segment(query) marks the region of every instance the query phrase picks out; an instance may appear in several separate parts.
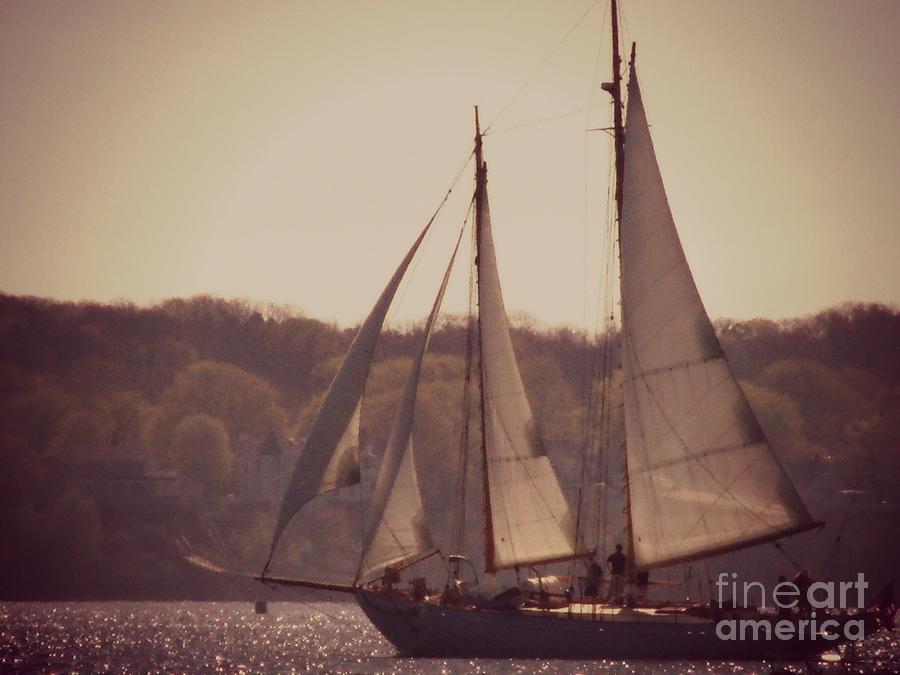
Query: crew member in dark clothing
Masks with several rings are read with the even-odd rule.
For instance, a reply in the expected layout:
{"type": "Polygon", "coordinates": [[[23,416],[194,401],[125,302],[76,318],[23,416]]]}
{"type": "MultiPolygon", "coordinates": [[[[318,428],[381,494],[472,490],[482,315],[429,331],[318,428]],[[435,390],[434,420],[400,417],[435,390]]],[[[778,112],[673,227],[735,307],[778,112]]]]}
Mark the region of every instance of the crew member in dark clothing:
{"type": "Polygon", "coordinates": [[[393,592],[395,585],[400,583],[401,579],[399,571],[394,567],[390,565],[386,565],[382,578],[382,583],[383,587],[386,591],[393,592]]]}
{"type": "Polygon", "coordinates": [[[624,594],[624,578],[627,559],[622,552],[622,544],[616,544],[616,551],[609,556],[606,561],[611,575],[609,590],[606,599],[607,603],[616,602],[622,602],[624,594]]]}
{"type": "Polygon", "coordinates": [[[796,585],[799,591],[799,596],[798,603],[801,616],[808,616],[811,611],[811,606],[808,597],[808,590],[813,582],[807,569],[803,568],[792,578],[792,583],[796,585]]]}
{"type": "Polygon", "coordinates": [[[649,583],[649,571],[641,571],[635,574],[634,582],[637,592],[637,598],[638,602],[642,602],[646,600],[649,583]]]}
{"type": "MultiPolygon", "coordinates": [[[[779,603],[778,610],[778,619],[790,619],[792,612],[791,607],[782,607],[779,603]]],[[[787,581],[786,577],[783,575],[779,575],[778,580],[776,586],[776,590],[783,583],[787,581]]]]}
{"type": "Polygon", "coordinates": [[[587,579],[584,594],[587,597],[597,597],[599,594],[599,590],[604,574],[602,566],[598,562],[592,557],[587,569],[587,579]]]}

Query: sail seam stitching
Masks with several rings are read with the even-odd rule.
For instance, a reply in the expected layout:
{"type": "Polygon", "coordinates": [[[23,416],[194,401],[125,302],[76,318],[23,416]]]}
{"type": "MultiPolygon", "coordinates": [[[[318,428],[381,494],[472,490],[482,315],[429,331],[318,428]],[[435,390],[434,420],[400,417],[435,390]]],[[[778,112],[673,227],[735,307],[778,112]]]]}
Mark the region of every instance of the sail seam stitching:
{"type": "Polygon", "coordinates": [[[698,461],[703,458],[715,455],[744,449],[762,443],[759,441],[755,441],[738,445],[725,446],[708,450],[698,453],[639,468],[632,473],[639,474],[662,468],[666,468],[693,461],[698,461]]]}
{"type": "Polygon", "coordinates": [[[688,368],[692,366],[701,365],[718,360],[723,359],[722,354],[710,357],[691,361],[682,362],[669,366],[665,366],[658,368],[641,372],[628,378],[627,381],[632,382],[648,377],[654,376],[660,374],[688,368]]]}

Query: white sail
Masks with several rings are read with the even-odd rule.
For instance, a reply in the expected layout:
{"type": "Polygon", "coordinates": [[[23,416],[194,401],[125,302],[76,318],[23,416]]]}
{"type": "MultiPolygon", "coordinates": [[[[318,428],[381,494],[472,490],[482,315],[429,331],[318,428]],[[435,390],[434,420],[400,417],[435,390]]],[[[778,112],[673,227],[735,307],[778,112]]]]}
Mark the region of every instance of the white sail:
{"type": "Polygon", "coordinates": [[[269,561],[284,530],[294,515],[304,504],[317,495],[338,488],[359,483],[358,434],[360,403],[371,362],[387,311],[409,264],[430,227],[430,223],[422,231],[396,270],[357,334],[336,374],[314,419],[285,493],[274,532],[269,561]]]}
{"type": "Polygon", "coordinates": [[[320,482],[318,494],[355,484],[360,481],[359,447],[362,401],[360,400],[343,434],[337,444],[320,482]]]}
{"type": "Polygon", "coordinates": [[[785,471],[781,467],[731,371],[701,301],[681,247],[658,167],[633,66],[629,86],[625,140],[624,203],[620,217],[620,240],[628,484],[635,566],[644,569],[702,557],[762,542],[812,527],[812,520],[785,471]]]}
{"type": "Polygon", "coordinates": [[[492,235],[489,206],[486,191],[483,186],[479,217],[478,292],[483,376],[486,460],[486,471],[489,488],[488,538],[486,566],[490,570],[573,558],[575,554],[575,529],[574,520],[549,460],[545,455],[533,418],[513,349],[501,289],[492,235]]]}
{"type": "Polygon", "coordinates": [[[434,547],[426,521],[415,466],[412,437],[416,399],[422,363],[449,279],[461,239],[460,235],[435,300],[405,384],[402,400],[394,419],[385,452],[379,469],[363,542],[363,552],[356,580],[367,580],[382,573],[387,565],[401,565],[411,562],[434,547]]]}

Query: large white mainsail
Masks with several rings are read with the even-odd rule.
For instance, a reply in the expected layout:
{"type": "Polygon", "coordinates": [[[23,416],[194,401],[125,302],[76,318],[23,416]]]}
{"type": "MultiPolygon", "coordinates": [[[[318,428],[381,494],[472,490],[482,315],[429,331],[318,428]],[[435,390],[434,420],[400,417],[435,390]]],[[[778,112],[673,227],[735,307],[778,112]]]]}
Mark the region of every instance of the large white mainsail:
{"type": "Polygon", "coordinates": [[[512,345],[501,289],[491,228],[490,212],[486,189],[486,168],[482,163],[478,204],[478,297],[482,372],[485,460],[489,500],[486,566],[489,571],[523,565],[570,559],[575,556],[575,522],[537,432],[512,345]]]}
{"type": "Polygon", "coordinates": [[[358,483],[360,475],[358,451],[360,404],[370,365],[385,317],[398,287],[411,261],[430,227],[430,221],[417,238],[396,270],[354,339],[338,370],[314,419],[283,498],[266,567],[270,564],[276,546],[288,523],[303,505],[318,494],[358,483]]]}
{"type": "Polygon", "coordinates": [[[628,483],[635,566],[645,569],[706,556],[766,541],[815,526],[791,481],[779,463],[731,371],[697,291],[672,218],[652,144],[635,72],[632,64],[625,131],[624,202],[620,216],[620,241],[623,330],[622,336],[628,483]]]}
{"type": "Polygon", "coordinates": [[[415,466],[412,437],[416,399],[422,363],[446,289],[462,236],[461,232],[429,316],[405,384],[402,399],[394,419],[386,448],[377,477],[363,541],[362,554],[356,581],[369,579],[382,572],[387,565],[406,565],[435,547],[426,522],[415,466]]]}

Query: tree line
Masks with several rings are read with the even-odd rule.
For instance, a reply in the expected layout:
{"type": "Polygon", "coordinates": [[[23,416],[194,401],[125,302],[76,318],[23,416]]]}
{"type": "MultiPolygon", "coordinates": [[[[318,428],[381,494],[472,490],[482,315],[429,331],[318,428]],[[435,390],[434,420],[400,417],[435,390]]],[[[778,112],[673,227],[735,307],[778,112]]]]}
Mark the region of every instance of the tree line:
{"type": "MultiPolygon", "coordinates": [[[[169,300],[152,307],[118,304],[73,303],[0,295],[0,507],[6,527],[0,557],[0,597],[187,597],[222,593],[211,587],[199,589],[183,559],[186,551],[203,552],[243,569],[258,569],[266,557],[274,500],[247,498],[241,456],[274,443],[290,463],[354,332],[276,307],[205,297],[169,300]],[[177,476],[181,486],[158,511],[148,510],[146,501],[122,499],[112,505],[101,481],[85,480],[85,471],[123,466],[153,466],[160,475],[177,476]]],[[[900,501],[900,392],[900,311],[878,304],[851,304],[792,320],[717,321],[716,329],[733,368],[770,440],[800,489],[850,489],[880,501],[900,501]]],[[[522,322],[513,328],[514,343],[540,432],[564,484],[576,483],[585,436],[586,404],[596,346],[580,332],[569,328],[540,329],[522,322]]],[[[446,518],[454,484],[443,478],[456,467],[465,367],[466,321],[452,316],[441,325],[431,342],[420,389],[415,443],[426,449],[420,473],[429,484],[427,509],[446,518]]],[[[363,403],[364,450],[375,465],[421,329],[384,332],[363,403]]],[[[361,505],[334,495],[313,508],[312,518],[338,524],[333,542],[314,544],[310,527],[298,530],[282,552],[285,566],[314,566],[326,553],[355,564],[361,505]]]]}

